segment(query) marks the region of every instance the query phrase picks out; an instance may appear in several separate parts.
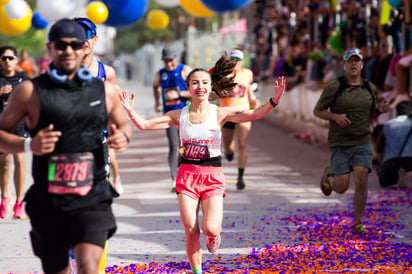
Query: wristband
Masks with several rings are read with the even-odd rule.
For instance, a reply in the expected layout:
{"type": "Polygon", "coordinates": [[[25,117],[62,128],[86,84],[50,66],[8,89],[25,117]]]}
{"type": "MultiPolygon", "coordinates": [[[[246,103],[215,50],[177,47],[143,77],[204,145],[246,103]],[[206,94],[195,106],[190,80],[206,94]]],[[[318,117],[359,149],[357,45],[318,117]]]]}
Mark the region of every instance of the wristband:
{"type": "Polygon", "coordinates": [[[32,138],[28,137],[30,138],[26,138],[24,142],[24,150],[25,152],[29,152],[33,151],[31,149],[32,138]]]}
{"type": "Polygon", "coordinates": [[[269,100],[269,102],[272,106],[274,108],[280,103],[278,102],[275,103],[273,100],[273,98],[272,96],[269,100]]]}
{"type": "Polygon", "coordinates": [[[123,131],[123,133],[127,141],[127,143],[130,143],[130,141],[126,133],[126,132],[123,131]]]}

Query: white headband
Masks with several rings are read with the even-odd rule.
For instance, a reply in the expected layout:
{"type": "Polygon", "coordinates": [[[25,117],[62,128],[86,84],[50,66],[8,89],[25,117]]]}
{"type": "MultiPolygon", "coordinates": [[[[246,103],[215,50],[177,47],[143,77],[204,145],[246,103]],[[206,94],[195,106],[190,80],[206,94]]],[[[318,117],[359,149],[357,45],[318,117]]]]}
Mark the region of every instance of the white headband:
{"type": "Polygon", "coordinates": [[[232,57],[236,57],[240,59],[241,60],[243,60],[244,56],[244,53],[242,51],[238,50],[233,50],[230,52],[230,56],[232,57]]]}

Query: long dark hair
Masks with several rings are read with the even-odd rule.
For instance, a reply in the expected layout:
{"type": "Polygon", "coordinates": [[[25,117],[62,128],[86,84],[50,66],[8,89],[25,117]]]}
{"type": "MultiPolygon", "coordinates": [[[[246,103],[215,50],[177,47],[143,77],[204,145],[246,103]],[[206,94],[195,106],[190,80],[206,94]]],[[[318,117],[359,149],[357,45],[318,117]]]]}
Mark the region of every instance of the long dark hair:
{"type": "Polygon", "coordinates": [[[229,77],[232,74],[237,62],[231,59],[226,52],[219,58],[211,72],[201,68],[195,68],[188,74],[187,79],[187,83],[189,83],[191,76],[196,72],[205,72],[209,74],[211,78],[212,91],[214,92],[221,98],[227,97],[230,92],[236,85],[234,81],[235,77],[235,74],[229,77]]]}

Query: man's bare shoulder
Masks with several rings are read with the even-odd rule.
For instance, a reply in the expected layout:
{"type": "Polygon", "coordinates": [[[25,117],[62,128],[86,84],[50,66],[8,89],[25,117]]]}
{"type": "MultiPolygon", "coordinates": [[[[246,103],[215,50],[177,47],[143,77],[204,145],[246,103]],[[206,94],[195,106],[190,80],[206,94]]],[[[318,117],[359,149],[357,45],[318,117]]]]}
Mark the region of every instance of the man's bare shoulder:
{"type": "Polygon", "coordinates": [[[18,97],[20,97],[24,95],[31,96],[31,94],[35,91],[35,87],[32,81],[30,80],[25,80],[17,86],[15,87],[12,94],[16,94],[15,93],[19,95],[18,97]]]}

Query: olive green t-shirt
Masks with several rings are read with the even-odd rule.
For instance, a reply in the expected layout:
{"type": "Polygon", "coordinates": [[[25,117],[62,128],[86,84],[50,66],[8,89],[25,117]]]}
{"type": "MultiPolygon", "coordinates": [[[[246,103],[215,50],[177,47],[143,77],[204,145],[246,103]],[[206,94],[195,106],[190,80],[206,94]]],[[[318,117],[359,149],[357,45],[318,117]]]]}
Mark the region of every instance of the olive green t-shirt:
{"type": "MultiPolygon", "coordinates": [[[[370,133],[370,119],[372,112],[375,112],[376,106],[376,99],[375,101],[375,106],[372,107],[373,99],[369,91],[364,86],[352,86],[348,85],[339,97],[335,101],[331,107],[331,104],[340,85],[339,79],[335,79],[325,86],[319,99],[315,107],[321,110],[329,109],[333,113],[342,114],[344,113],[352,115],[352,121],[351,125],[345,128],[341,128],[335,121],[329,121],[328,144],[329,147],[342,146],[353,146],[369,144],[371,142],[370,133]]],[[[373,84],[369,82],[372,92],[376,98],[376,88],[373,84]]]]}

